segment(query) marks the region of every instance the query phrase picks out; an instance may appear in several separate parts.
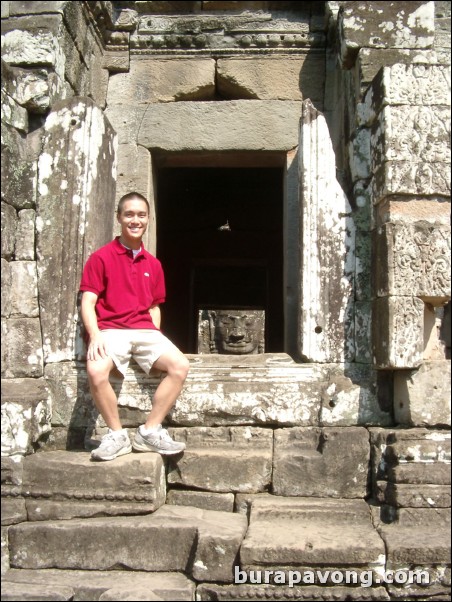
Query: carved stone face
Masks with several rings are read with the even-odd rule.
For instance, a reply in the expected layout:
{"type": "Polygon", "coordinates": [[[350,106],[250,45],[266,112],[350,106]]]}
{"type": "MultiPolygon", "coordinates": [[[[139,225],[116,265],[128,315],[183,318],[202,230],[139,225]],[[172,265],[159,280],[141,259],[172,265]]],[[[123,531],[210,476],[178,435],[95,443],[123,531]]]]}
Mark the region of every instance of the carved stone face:
{"type": "Polygon", "coordinates": [[[262,333],[262,324],[257,315],[252,311],[235,311],[221,310],[216,312],[215,319],[215,341],[218,353],[229,354],[248,354],[259,353],[258,347],[262,333]]]}

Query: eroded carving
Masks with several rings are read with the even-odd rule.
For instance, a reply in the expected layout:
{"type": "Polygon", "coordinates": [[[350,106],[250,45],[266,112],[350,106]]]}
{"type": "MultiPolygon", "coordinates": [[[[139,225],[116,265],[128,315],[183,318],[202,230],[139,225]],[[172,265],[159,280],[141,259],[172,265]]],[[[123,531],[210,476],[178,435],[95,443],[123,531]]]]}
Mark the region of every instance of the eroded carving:
{"type": "Polygon", "coordinates": [[[199,311],[198,326],[198,353],[206,353],[239,355],[263,353],[265,348],[265,314],[264,310],[211,309],[199,311]]]}

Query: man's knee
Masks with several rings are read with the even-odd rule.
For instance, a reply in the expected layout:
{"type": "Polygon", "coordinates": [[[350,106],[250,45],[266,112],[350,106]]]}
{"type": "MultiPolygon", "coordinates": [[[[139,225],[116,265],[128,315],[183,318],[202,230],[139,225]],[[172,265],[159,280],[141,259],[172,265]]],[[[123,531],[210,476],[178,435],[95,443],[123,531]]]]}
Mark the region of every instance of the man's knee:
{"type": "Polygon", "coordinates": [[[91,385],[97,386],[109,380],[110,368],[109,366],[105,366],[103,362],[97,361],[88,361],[86,366],[87,372],[88,380],[91,385]]]}
{"type": "Polygon", "coordinates": [[[181,379],[181,380],[185,381],[189,371],[189,362],[187,358],[183,355],[181,355],[177,360],[175,363],[175,367],[174,368],[175,372],[181,379]]]}

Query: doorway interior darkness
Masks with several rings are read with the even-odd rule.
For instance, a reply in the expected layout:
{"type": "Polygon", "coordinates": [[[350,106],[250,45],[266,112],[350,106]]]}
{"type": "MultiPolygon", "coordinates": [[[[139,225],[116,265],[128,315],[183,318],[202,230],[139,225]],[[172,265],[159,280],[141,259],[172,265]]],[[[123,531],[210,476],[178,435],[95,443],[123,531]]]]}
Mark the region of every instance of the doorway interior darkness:
{"type": "Polygon", "coordinates": [[[157,172],[156,204],[157,230],[157,255],[164,267],[167,290],[167,301],[162,307],[162,330],[185,353],[197,353],[198,321],[198,309],[223,307],[264,309],[266,314],[265,352],[284,352],[283,263],[283,182],[284,172],[282,167],[229,167],[179,167],[160,167],[157,172]]]}

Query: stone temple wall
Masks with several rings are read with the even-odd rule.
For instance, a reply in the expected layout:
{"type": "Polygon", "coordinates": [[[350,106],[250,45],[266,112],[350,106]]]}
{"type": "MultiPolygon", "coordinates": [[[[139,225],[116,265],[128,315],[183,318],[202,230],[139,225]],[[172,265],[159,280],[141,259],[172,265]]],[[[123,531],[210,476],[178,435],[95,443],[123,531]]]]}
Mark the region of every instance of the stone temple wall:
{"type": "MultiPolygon", "coordinates": [[[[285,310],[288,324],[286,352],[230,361],[222,357],[190,356],[192,366],[187,385],[171,418],[171,427],[193,450],[167,478],[175,497],[185,488],[235,496],[268,491],[284,496],[374,498],[391,508],[448,504],[442,467],[447,458],[432,447],[435,441],[447,446],[450,404],[450,9],[449,2],[408,2],[242,3],[220,2],[2,2],[2,454],[6,461],[41,450],[75,448],[103,432],[88,392],[77,310],[77,286],[87,255],[113,237],[116,199],[133,189],[150,199],[153,211],[146,245],[155,249],[154,163],[160,157],[242,157],[273,153],[285,160],[285,310]],[[222,451],[232,448],[238,458],[251,451],[249,474],[222,458],[222,451]],[[225,465],[212,476],[206,448],[216,455],[216,466],[225,465]],[[439,466],[436,474],[424,474],[427,461],[439,466]],[[406,461],[412,440],[420,453],[406,461]],[[399,470],[404,461],[412,462],[410,473],[399,470]],[[302,458],[294,469],[292,456],[302,458]],[[420,482],[422,496],[412,489],[420,482]]],[[[123,382],[116,382],[124,426],[135,427],[146,413],[159,378],[142,375],[133,365],[123,382]]]]}

